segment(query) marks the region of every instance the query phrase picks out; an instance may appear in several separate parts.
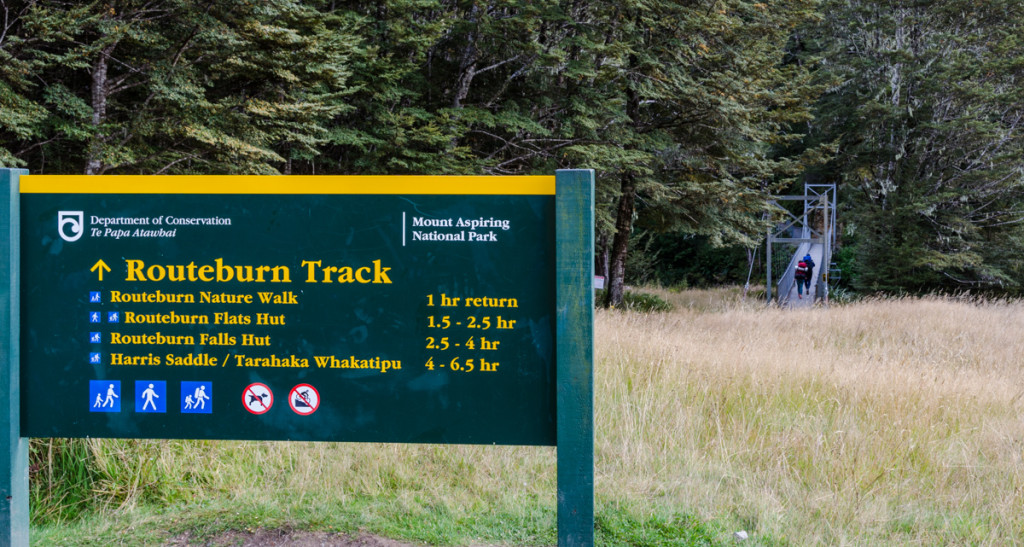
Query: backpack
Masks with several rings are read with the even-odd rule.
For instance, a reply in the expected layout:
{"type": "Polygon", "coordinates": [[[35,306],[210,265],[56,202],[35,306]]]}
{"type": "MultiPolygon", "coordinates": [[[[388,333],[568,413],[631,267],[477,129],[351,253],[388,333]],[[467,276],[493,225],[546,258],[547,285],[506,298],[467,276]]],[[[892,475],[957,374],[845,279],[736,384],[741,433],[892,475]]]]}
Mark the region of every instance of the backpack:
{"type": "Polygon", "coordinates": [[[797,265],[795,271],[795,275],[794,273],[795,278],[805,278],[807,274],[808,270],[807,264],[803,261],[800,261],[797,265]]]}

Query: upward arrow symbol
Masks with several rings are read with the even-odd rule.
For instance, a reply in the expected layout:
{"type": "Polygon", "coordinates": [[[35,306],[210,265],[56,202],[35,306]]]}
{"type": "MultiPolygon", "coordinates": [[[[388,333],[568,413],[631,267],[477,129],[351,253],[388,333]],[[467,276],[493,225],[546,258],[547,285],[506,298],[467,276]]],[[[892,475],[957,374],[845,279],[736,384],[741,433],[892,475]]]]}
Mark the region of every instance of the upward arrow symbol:
{"type": "Polygon", "coordinates": [[[104,271],[109,272],[111,271],[111,268],[101,259],[89,270],[92,272],[98,272],[98,280],[101,281],[103,280],[104,271]]]}

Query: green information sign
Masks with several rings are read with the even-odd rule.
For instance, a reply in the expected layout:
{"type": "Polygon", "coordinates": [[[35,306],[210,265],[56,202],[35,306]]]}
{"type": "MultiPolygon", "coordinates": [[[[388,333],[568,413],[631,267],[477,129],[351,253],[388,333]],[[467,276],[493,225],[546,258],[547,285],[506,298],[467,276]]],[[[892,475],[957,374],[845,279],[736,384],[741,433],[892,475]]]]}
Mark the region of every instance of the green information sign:
{"type": "Polygon", "coordinates": [[[289,177],[26,177],[22,177],[22,433],[39,437],[117,437],[556,445],[555,368],[554,177],[289,177]]]}
{"type": "Polygon", "coordinates": [[[28,437],[95,437],[557,445],[558,456],[558,545],[593,545],[593,171],[561,170],[553,177],[454,177],[42,176],[1,168],[0,301],[8,326],[0,340],[0,435],[8,440],[0,458],[0,544],[28,545],[28,437]]]}

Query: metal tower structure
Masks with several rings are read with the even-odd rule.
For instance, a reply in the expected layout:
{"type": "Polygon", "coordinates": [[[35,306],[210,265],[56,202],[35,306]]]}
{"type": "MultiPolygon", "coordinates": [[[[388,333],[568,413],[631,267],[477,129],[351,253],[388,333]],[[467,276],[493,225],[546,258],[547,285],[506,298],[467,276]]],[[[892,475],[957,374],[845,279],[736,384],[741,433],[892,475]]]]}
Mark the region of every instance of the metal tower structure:
{"type": "Polygon", "coordinates": [[[766,290],[768,303],[776,300],[781,304],[793,305],[790,297],[795,287],[794,272],[796,265],[805,255],[810,254],[817,262],[811,287],[805,305],[811,305],[816,299],[828,304],[828,274],[835,242],[836,208],[836,184],[805,184],[803,195],[776,196],[769,203],[783,213],[783,219],[767,232],[767,277],[766,290]],[[777,278],[773,278],[773,253],[780,253],[792,257],[777,278]],[[786,201],[803,201],[803,212],[798,216],[780,204],[786,201]],[[775,245],[785,245],[785,249],[775,249],[775,245]],[[812,289],[815,297],[810,297],[812,289]]]}

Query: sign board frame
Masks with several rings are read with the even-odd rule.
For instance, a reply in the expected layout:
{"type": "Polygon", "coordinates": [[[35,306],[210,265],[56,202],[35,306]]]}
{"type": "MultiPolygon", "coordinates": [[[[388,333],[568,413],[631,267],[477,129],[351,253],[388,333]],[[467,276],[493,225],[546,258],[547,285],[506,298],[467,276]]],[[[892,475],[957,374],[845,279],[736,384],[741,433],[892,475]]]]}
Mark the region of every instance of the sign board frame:
{"type": "MultiPolygon", "coordinates": [[[[555,175],[555,301],[551,303],[555,317],[556,418],[558,533],[560,546],[593,545],[593,440],[593,266],[594,172],[590,170],[558,170],[555,175]]],[[[0,168],[0,182],[6,190],[0,209],[0,248],[5,255],[0,260],[0,273],[4,286],[0,291],[7,326],[0,337],[0,426],[7,445],[0,454],[0,544],[28,545],[28,439],[21,436],[20,365],[21,323],[21,227],[20,178],[28,170],[0,168]]],[[[264,193],[287,193],[288,177],[267,177],[267,184],[278,191],[264,189],[264,193]]],[[[463,177],[463,184],[483,184],[488,177],[463,177]]],[[[67,193],[75,193],[74,188],[69,186],[67,193]]]]}

